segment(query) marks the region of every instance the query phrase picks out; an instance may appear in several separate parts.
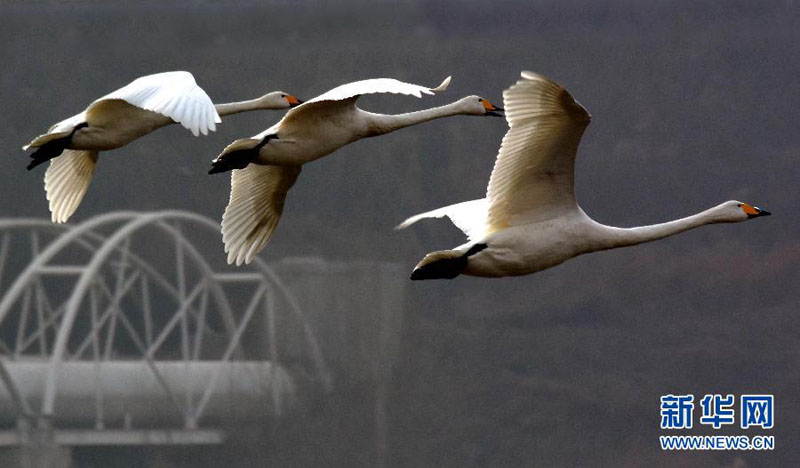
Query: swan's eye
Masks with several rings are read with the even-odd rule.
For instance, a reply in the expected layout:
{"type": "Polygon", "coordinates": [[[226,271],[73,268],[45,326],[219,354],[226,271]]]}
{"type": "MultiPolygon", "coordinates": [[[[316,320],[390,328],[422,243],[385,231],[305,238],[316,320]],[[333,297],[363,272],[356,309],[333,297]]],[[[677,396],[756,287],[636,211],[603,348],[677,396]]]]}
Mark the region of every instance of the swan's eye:
{"type": "Polygon", "coordinates": [[[738,203],[737,206],[738,207],[742,207],[742,203],[738,203]]]}
{"type": "Polygon", "coordinates": [[[282,98],[286,98],[288,96],[284,94],[281,95],[282,98]]]}
{"type": "Polygon", "coordinates": [[[479,103],[482,103],[483,101],[482,97],[481,99],[480,97],[478,100],[479,103]]]}

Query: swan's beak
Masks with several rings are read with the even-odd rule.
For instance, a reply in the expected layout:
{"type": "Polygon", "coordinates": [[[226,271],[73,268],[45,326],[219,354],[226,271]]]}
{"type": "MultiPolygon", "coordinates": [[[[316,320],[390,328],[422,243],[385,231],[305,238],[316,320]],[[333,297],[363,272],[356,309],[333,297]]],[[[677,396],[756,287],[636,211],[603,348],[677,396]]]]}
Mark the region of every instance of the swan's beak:
{"type": "Polygon", "coordinates": [[[291,95],[287,95],[285,99],[286,99],[290,106],[290,108],[293,108],[303,103],[303,101],[291,95]]]}
{"type": "Polygon", "coordinates": [[[504,112],[504,109],[493,105],[492,103],[485,99],[484,98],[482,102],[485,109],[485,115],[490,116],[496,116],[501,117],[504,116],[498,112],[504,112]]]}
{"type": "Polygon", "coordinates": [[[764,216],[770,216],[771,212],[767,211],[755,206],[743,203],[741,209],[746,213],[749,218],[752,218],[764,216]]]}

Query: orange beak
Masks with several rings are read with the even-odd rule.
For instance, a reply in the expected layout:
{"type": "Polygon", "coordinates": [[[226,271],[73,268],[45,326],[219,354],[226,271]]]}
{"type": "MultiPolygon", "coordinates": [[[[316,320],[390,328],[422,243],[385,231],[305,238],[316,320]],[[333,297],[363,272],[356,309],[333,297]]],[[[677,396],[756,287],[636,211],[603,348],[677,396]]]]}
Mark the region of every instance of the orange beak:
{"type": "Polygon", "coordinates": [[[741,207],[744,212],[749,216],[747,217],[767,216],[771,214],[770,212],[766,211],[754,206],[750,205],[746,203],[742,203],[741,207]]]}
{"type": "Polygon", "coordinates": [[[291,95],[287,95],[285,98],[289,104],[293,107],[302,104],[302,101],[291,95]]]}
{"type": "Polygon", "coordinates": [[[482,103],[486,111],[484,115],[502,117],[502,114],[498,113],[504,111],[504,109],[493,105],[492,103],[485,99],[482,99],[482,103]]]}
{"type": "Polygon", "coordinates": [[[482,102],[482,103],[484,107],[487,111],[490,111],[503,110],[498,108],[488,101],[489,100],[484,99],[482,102]]]}

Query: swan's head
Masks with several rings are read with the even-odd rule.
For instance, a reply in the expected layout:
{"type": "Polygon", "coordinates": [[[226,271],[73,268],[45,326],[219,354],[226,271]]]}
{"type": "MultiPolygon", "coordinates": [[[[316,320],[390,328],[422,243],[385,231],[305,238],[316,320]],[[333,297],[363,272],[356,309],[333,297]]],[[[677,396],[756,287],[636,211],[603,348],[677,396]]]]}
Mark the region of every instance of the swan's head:
{"type": "Polygon", "coordinates": [[[479,96],[467,96],[461,100],[465,110],[465,114],[471,115],[503,117],[503,114],[499,113],[504,111],[504,109],[493,105],[491,102],[486,99],[479,96]]]}
{"type": "Polygon", "coordinates": [[[275,91],[267,94],[258,99],[260,107],[267,109],[287,109],[295,107],[299,105],[303,102],[294,96],[285,92],[279,91],[275,91]]]}
{"type": "Polygon", "coordinates": [[[722,204],[718,207],[719,211],[720,221],[725,222],[739,222],[758,217],[771,215],[771,213],[756,206],[746,203],[734,200],[732,200],[722,204]]]}

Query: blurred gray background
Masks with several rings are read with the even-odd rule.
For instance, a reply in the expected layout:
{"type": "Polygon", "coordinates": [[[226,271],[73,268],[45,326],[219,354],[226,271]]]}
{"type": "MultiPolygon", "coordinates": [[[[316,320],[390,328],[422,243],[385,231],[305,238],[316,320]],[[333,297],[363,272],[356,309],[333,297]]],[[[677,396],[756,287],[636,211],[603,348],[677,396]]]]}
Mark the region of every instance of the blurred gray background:
{"type": "MultiPolygon", "coordinates": [[[[527,68],[561,82],[594,116],[580,146],[576,169],[576,194],[586,213],[603,223],[622,226],[654,223],[690,214],[732,198],[772,210],[774,216],[742,224],[710,226],[652,244],[584,256],[532,276],[494,280],[470,278],[408,284],[400,354],[389,398],[388,455],[389,466],[797,466],[800,462],[800,356],[798,314],[800,307],[800,193],[797,188],[800,141],[800,5],[791,1],[605,1],[434,1],[320,2],[0,2],[0,124],[1,217],[49,217],[42,182],[44,167],[26,173],[27,156],[19,148],[54,123],[83,109],[88,103],[142,75],[171,70],[189,70],[216,103],[248,99],[279,88],[306,100],[344,82],[384,76],[431,86],[453,74],[447,93],[422,99],[372,96],[359,101],[360,107],[377,112],[402,112],[446,103],[468,94],[478,94],[501,106],[503,91],[527,68]],[[659,447],[659,396],[671,393],[774,393],[776,426],[772,431],[695,429],[684,434],[775,434],[775,452],[663,453],[659,447]]],[[[273,262],[287,256],[314,255],[339,261],[385,260],[403,263],[409,271],[426,252],[460,245],[461,233],[444,221],[431,221],[397,233],[391,228],[410,214],[482,196],[506,125],[503,119],[454,117],[356,143],[308,166],[289,194],[282,222],[261,258],[273,262]]],[[[102,154],[92,186],[73,220],[78,221],[112,210],[186,209],[219,219],[228,199],[229,177],[206,175],[210,162],[231,140],[256,134],[279,119],[280,113],[267,111],[229,117],[211,136],[195,138],[178,126],[167,127],[120,149],[102,154]]],[[[277,431],[258,433],[236,443],[252,457],[240,465],[367,466],[358,434],[337,427],[358,427],[358,393],[339,392],[341,413],[302,427],[285,420],[277,431]]],[[[82,451],[75,456],[85,466],[138,466],[144,449],[82,451]]],[[[195,466],[229,459],[222,448],[168,450],[162,458],[165,466],[195,466]]],[[[221,242],[208,243],[206,255],[223,257],[221,242]]]]}

